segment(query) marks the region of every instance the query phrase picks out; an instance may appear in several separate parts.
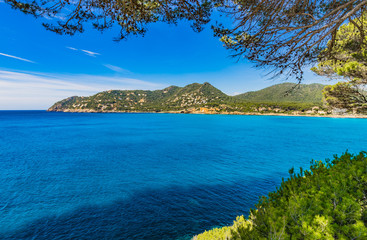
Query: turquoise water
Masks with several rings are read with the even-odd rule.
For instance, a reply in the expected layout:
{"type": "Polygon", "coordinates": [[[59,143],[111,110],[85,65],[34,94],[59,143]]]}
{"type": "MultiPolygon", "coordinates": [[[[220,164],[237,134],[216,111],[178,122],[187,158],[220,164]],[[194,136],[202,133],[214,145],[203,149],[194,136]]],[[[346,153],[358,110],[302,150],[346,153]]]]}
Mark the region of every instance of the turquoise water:
{"type": "Polygon", "coordinates": [[[237,215],[247,215],[260,196],[274,190],[292,167],[308,167],[311,159],[321,160],[346,151],[357,152],[367,149],[367,119],[344,119],[293,117],[163,114],[128,114],[50,113],[42,111],[0,111],[0,239],[190,239],[191,236],[213,227],[231,224],[237,215]]]}

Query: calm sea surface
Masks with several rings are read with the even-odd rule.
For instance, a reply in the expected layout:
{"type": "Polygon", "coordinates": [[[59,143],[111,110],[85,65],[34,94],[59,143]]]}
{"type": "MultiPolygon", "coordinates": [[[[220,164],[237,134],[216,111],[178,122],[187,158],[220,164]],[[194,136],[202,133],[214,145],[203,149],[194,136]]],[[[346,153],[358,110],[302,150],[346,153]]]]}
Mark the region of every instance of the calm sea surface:
{"type": "Polygon", "coordinates": [[[275,189],[292,166],[307,168],[312,159],[322,160],[347,151],[355,153],[367,149],[367,119],[344,119],[293,117],[161,114],[126,114],[50,113],[42,111],[0,111],[0,239],[169,239],[188,239],[192,236],[212,227],[231,224],[237,215],[247,214],[261,196],[275,189]]]}

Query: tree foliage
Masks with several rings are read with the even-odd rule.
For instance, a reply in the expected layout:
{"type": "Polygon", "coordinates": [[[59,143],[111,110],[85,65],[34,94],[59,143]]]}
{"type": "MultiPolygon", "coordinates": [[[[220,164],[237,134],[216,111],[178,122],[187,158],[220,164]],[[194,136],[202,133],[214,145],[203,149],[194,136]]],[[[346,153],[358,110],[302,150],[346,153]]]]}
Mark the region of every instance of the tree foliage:
{"type": "Polygon", "coordinates": [[[300,173],[296,174],[292,168],[290,172],[290,177],[287,181],[283,181],[280,187],[266,197],[261,198],[255,209],[251,209],[251,214],[247,220],[242,217],[238,217],[233,226],[214,229],[194,237],[195,240],[254,239],[258,240],[265,239],[299,239],[312,240],[317,239],[321,240],[342,239],[367,239],[367,154],[363,152],[355,156],[347,153],[339,157],[335,156],[334,160],[325,162],[314,161],[309,170],[300,169],[300,173]]]}
{"type": "Polygon", "coordinates": [[[120,29],[120,34],[117,40],[122,39],[132,34],[135,35],[144,34],[147,30],[148,24],[160,21],[170,23],[176,23],[178,20],[185,19],[191,22],[192,26],[195,31],[201,31],[203,25],[209,22],[212,9],[217,0],[120,0],[79,0],[75,1],[65,0],[49,0],[51,1],[37,0],[32,1],[24,0],[4,0],[15,9],[21,10],[24,13],[33,15],[37,17],[44,17],[51,20],[42,24],[48,29],[59,34],[65,34],[72,35],[78,32],[83,32],[85,28],[85,23],[91,21],[94,28],[102,31],[115,25],[119,25],[120,29]]]}
{"type": "MultiPolygon", "coordinates": [[[[363,0],[351,0],[347,1],[343,0],[308,0],[304,1],[294,0],[269,0],[271,1],[257,0],[252,1],[244,0],[230,1],[225,7],[226,12],[234,19],[236,25],[228,28],[222,25],[217,26],[215,30],[225,44],[227,48],[234,51],[234,56],[240,57],[244,56],[255,62],[259,66],[273,67],[274,74],[286,74],[297,78],[300,82],[303,73],[302,68],[314,62],[320,54],[321,49],[323,49],[329,40],[329,46],[332,50],[336,34],[337,29],[344,23],[354,18],[361,16],[366,7],[367,1],[363,0]]],[[[365,32],[364,26],[361,26],[362,32],[365,32]]]]}
{"type": "Polygon", "coordinates": [[[324,99],[330,108],[337,108],[344,109],[358,113],[365,113],[367,110],[367,100],[366,91],[360,87],[360,85],[350,82],[339,82],[338,84],[326,86],[323,90],[324,99]]]}
{"type": "Polygon", "coordinates": [[[364,28],[367,24],[366,14],[365,14],[359,18],[351,20],[348,24],[342,25],[336,33],[332,49],[327,48],[322,51],[327,54],[321,54],[318,59],[318,65],[311,69],[317,74],[334,79],[342,79],[346,82],[340,82],[335,85],[325,87],[323,93],[326,101],[331,108],[343,108],[351,110],[363,112],[367,110],[367,97],[366,93],[367,79],[367,44],[366,46],[367,37],[365,34],[364,28]]]}

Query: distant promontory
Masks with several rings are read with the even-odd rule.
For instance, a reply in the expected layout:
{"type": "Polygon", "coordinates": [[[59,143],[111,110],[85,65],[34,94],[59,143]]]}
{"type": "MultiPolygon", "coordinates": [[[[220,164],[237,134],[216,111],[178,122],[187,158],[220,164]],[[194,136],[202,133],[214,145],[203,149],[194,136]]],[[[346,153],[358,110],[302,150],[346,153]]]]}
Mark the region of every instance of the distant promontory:
{"type": "Polygon", "coordinates": [[[162,90],[148,91],[150,90],[112,90],[101,92],[89,97],[81,97],[75,96],[67,98],[56,103],[47,110],[50,111],[73,112],[156,112],[179,113],[229,114],[270,114],[303,115],[328,115],[328,110],[323,107],[322,98],[322,90],[325,86],[321,84],[304,84],[284,83],[271,86],[258,91],[248,92],[234,96],[229,96],[224,93],[207,82],[202,84],[196,83],[191,84],[184,87],[172,86],[166,88],[162,90]]]}

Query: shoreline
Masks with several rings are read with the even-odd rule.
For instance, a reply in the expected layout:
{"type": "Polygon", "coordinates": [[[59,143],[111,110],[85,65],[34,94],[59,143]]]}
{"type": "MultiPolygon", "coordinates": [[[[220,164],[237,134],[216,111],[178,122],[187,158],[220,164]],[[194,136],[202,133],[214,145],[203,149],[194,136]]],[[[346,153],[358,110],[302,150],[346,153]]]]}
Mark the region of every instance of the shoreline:
{"type": "Polygon", "coordinates": [[[85,109],[85,110],[80,109],[78,110],[68,110],[64,111],[46,110],[49,112],[53,112],[76,113],[147,113],[170,114],[191,114],[214,115],[234,115],[257,116],[276,116],[299,117],[313,117],[336,118],[349,118],[362,119],[367,118],[367,115],[353,114],[338,115],[334,114],[299,114],[271,113],[266,113],[244,112],[222,112],[210,113],[194,112],[172,111],[163,111],[159,112],[147,111],[97,111],[89,109],[85,109]]]}

